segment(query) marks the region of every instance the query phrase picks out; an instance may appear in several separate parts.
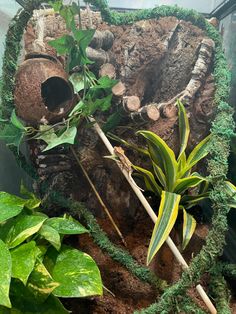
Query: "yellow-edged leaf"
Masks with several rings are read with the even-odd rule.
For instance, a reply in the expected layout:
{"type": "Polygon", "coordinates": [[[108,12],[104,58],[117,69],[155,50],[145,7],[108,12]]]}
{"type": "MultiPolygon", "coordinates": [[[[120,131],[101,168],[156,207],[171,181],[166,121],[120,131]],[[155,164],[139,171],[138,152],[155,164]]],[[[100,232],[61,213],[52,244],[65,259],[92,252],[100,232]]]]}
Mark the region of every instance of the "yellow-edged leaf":
{"type": "Polygon", "coordinates": [[[148,143],[150,156],[153,162],[159,167],[160,167],[164,174],[166,178],[166,190],[171,192],[173,189],[174,183],[176,179],[177,172],[178,166],[173,150],[169,148],[167,144],[158,136],[154,133],[150,131],[139,131],[136,133],[140,134],[145,137],[148,143]]]}
{"type": "Polygon", "coordinates": [[[209,145],[208,145],[211,138],[211,135],[209,135],[199,143],[192,151],[188,157],[186,162],[186,166],[180,173],[179,177],[181,177],[190,169],[202,159],[209,153],[209,145]]]}
{"type": "Polygon", "coordinates": [[[195,195],[185,195],[181,197],[181,204],[183,204],[186,209],[188,209],[196,205],[201,201],[209,197],[209,193],[207,192],[204,193],[195,195]]]}
{"type": "Polygon", "coordinates": [[[180,146],[180,150],[178,160],[180,159],[182,155],[185,151],[188,142],[190,130],[188,118],[183,104],[178,100],[177,103],[178,107],[179,125],[180,146]]]}
{"type": "Polygon", "coordinates": [[[166,184],[166,178],[161,168],[158,166],[153,162],[152,165],[153,163],[153,168],[155,175],[162,186],[165,190],[167,189],[166,184]]]}
{"type": "Polygon", "coordinates": [[[204,177],[200,177],[202,176],[195,174],[197,175],[192,174],[191,176],[182,179],[178,179],[175,184],[174,188],[174,192],[178,194],[180,194],[186,191],[188,188],[197,186],[198,185],[202,182],[206,180],[204,177]]]}
{"type": "Polygon", "coordinates": [[[229,200],[230,198],[228,205],[232,208],[236,208],[236,186],[230,182],[229,181],[225,181],[226,185],[226,192],[229,196],[229,200]]]}
{"type": "Polygon", "coordinates": [[[147,190],[151,191],[156,194],[156,195],[161,196],[162,189],[157,183],[152,173],[149,171],[143,168],[136,166],[133,165],[132,167],[141,174],[144,179],[144,180],[147,190]]]}
{"type": "Polygon", "coordinates": [[[136,151],[144,155],[150,156],[149,155],[149,153],[147,149],[140,147],[133,143],[128,142],[123,139],[120,138],[116,135],[112,133],[108,132],[107,132],[106,136],[113,140],[125,146],[135,150],[136,151]]]}
{"type": "Polygon", "coordinates": [[[180,195],[170,192],[162,191],[161,200],[158,217],[153,231],[148,251],[147,264],[149,264],[169,235],[174,225],[177,218],[178,212],[179,204],[181,197],[180,195]]]}
{"type": "Polygon", "coordinates": [[[184,151],[178,159],[178,173],[177,177],[179,178],[179,173],[181,173],[181,172],[186,166],[186,155],[184,151]]]}
{"type": "Polygon", "coordinates": [[[183,210],[183,237],[182,248],[185,249],[189,242],[195,230],[196,226],[196,221],[193,216],[187,213],[185,209],[181,206],[183,210]]]}

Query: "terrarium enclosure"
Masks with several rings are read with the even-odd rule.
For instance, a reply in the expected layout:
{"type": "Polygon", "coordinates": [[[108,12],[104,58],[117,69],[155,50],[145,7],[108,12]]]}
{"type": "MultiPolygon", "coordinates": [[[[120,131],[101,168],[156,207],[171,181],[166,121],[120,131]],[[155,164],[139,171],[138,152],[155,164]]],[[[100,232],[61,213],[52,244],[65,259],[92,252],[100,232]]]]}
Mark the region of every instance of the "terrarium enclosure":
{"type": "Polygon", "coordinates": [[[0,93],[1,104],[0,131],[1,146],[0,187],[0,312],[5,313],[85,313],[143,314],[160,313],[232,313],[236,312],[235,293],[236,260],[235,251],[235,213],[236,203],[234,110],[235,104],[235,1],[195,1],[188,0],[132,1],[100,0],[82,1],[0,0],[1,70],[0,93]]]}

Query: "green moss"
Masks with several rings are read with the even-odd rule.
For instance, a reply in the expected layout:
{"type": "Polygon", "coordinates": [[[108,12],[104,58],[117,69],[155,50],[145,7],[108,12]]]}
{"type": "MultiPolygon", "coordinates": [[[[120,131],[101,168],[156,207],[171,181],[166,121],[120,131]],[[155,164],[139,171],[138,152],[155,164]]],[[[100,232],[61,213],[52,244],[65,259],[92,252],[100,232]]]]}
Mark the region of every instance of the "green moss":
{"type": "Polygon", "coordinates": [[[219,264],[215,264],[209,272],[210,276],[209,290],[213,299],[217,300],[217,305],[216,303],[217,308],[217,312],[223,314],[230,314],[231,312],[229,303],[230,301],[230,292],[225,279],[222,274],[222,265],[218,263],[219,264]]]}

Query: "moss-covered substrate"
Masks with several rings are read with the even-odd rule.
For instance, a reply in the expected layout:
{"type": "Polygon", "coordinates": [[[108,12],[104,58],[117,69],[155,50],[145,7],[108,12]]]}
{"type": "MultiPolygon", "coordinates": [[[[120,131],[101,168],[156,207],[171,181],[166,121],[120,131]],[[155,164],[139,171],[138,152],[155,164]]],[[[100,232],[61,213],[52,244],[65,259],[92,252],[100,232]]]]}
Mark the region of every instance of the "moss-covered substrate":
{"type": "MultiPolygon", "coordinates": [[[[89,3],[97,7],[101,12],[103,19],[110,24],[116,25],[129,24],[142,19],[158,18],[168,16],[174,16],[179,19],[183,19],[205,30],[207,35],[214,40],[216,47],[214,61],[214,75],[216,87],[215,96],[215,104],[217,108],[217,114],[211,129],[212,136],[211,155],[208,161],[208,169],[213,187],[210,195],[213,211],[212,226],[206,239],[206,243],[197,256],[192,259],[188,270],[184,271],[180,280],[170,287],[166,288],[158,301],[139,313],[143,314],[176,312],[176,303],[179,309],[187,313],[205,313],[199,308],[186,296],[186,291],[189,287],[197,285],[204,273],[208,272],[211,276],[211,290],[213,295],[217,300],[216,306],[219,314],[230,314],[229,299],[223,274],[235,275],[235,265],[220,265],[217,258],[222,254],[225,241],[225,233],[228,229],[227,220],[227,215],[230,209],[227,204],[227,196],[223,191],[228,169],[228,159],[230,148],[230,140],[234,132],[233,109],[227,104],[230,85],[230,75],[222,48],[220,35],[215,28],[206,21],[204,17],[192,10],[186,10],[178,7],[162,6],[149,10],[142,10],[130,13],[118,13],[110,10],[105,0],[90,0],[89,3]]],[[[13,93],[15,72],[17,67],[17,61],[20,51],[20,43],[24,29],[32,13],[33,9],[38,8],[43,0],[27,0],[25,4],[25,8],[14,17],[10,25],[6,38],[5,51],[3,63],[3,73],[1,85],[2,118],[9,118],[14,105],[13,93]]],[[[121,263],[142,280],[149,282],[163,289],[163,282],[158,279],[154,283],[148,270],[139,266],[132,259],[130,255],[112,244],[98,225],[95,219],[82,204],[60,198],[61,205],[70,207],[71,211],[78,214],[90,230],[95,242],[113,258],[121,263]]],[[[11,148],[21,166],[35,178],[36,176],[33,168],[26,163],[22,155],[18,155],[15,148],[11,148]]],[[[51,201],[58,201],[58,196],[56,199],[52,196],[51,201]]]]}

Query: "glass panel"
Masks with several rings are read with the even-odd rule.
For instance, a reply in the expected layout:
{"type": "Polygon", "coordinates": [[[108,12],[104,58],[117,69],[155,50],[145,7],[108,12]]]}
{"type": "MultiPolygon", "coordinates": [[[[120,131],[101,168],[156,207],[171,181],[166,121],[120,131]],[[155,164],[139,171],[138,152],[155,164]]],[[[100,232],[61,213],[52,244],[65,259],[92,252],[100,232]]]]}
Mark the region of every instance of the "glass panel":
{"type": "Polygon", "coordinates": [[[231,88],[230,101],[234,107],[235,105],[236,107],[236,34],[236,10],[234,10],[231,14],[227,15],[220,23],[220,31],[223,37],[223,44],[225,52],[231,72],[232,72],[232,81],[231,88]]]}

